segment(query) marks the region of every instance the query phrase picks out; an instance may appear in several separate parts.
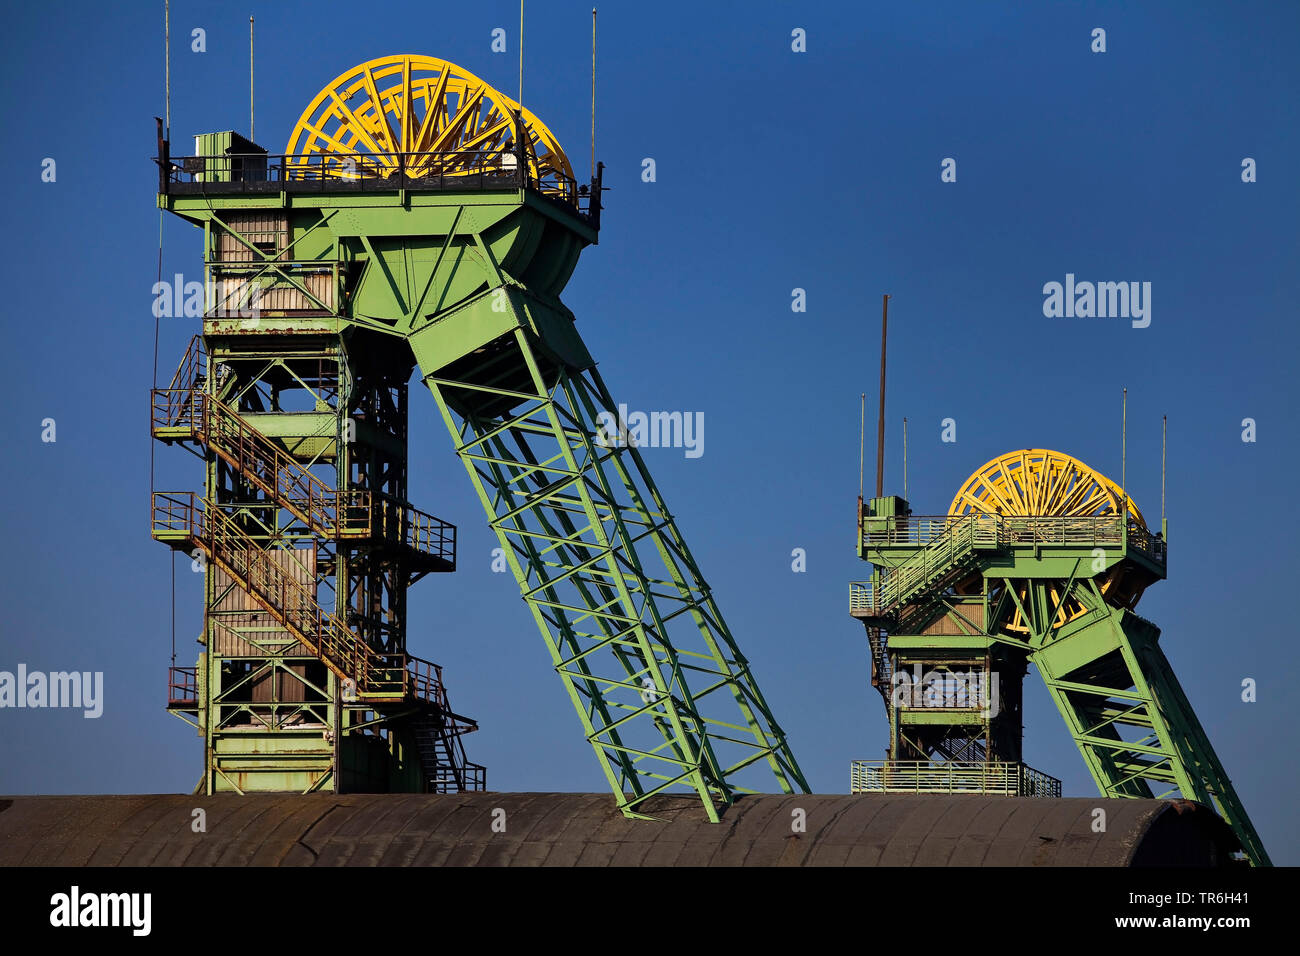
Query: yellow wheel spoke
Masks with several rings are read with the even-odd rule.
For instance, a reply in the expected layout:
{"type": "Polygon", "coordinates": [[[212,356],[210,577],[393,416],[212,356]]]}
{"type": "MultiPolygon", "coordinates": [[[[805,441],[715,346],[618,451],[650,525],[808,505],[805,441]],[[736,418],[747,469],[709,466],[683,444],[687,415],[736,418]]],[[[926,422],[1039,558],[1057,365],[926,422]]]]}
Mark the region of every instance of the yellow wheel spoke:
{"type": "MultiPolygon", "coordinates": [[[[347,120],[347,129],[355,133],[358,138],[365,142],[370,152],[378,153],[383,152],[358,118],[340,97],[332,90],[327,90],[338,110],[347,120]]],[[[327,136],[323,131],[315,130],[331,144],[337,144],[337,140],[327,136]]],[[[363,152],[353,148],[352,152],[363,152]]],[[[316,129],[308,125],[308,129],[316,129]]]]}
{"type": "MultiPolygon", "coordinates": [[[[1070,456],[1044,449],[1027,449],[1004,455],[989,462],[973,473],[954,498],[949,510],[949,514],[996,513],[1013,516],[1100,517],[1119,514],[1125,495],[1110,479],[1070,456]]],[[[1127,502],[1130,517],[1142,528],[1147,528],[1142,515],[1130,498],[1127,502]]]]}
{"type": "Polygon", "coordinates": [[[511,126],[510,120],[504,119],[493,126],[485,130],[463,144],[465,149],[470,150],[476,150],[482,148],[483,144],[511,126]]]}
{"type": "Polygon", "coordinates": [[[429,137],[439,132],[445,120],[445,99],[451,71],[444,69],[439,75],[435,88],[431,92],[426,82],[425,89],[426,113],[419,132],[412,146],[412,151],[423,152],[429,149],[428,143],[429,137]]]}
{"type": "MultiPolygon", "coordinates": [[[[1015,517],[1056,517],[1066,519],[1086,519],[1120,515],[1126,503],[1129,520],[1145,530],[1146,524],[1138,508],[1111,479],[1066,454],[1042,449],[1026,449],[997,457],[974,472],[954,497],[948,513],[954,516],[983,513],[1015,517]]],[[[1142,582],[1124,574],[1122,565],[1117,565],[1097,580],[1106,601],[1133,608],[1143,592],[1142,582]]],[[[1062,626],[1088,611],[1079,598],[1070,596],[1056,609],[1055,626],[1062,626]]],[[[1010,614],[1003,628],[1012,634],[1025,635],[1030,627],[1018,607],[1010,614]]],[[[1061,592],[1055,587],[1048,592],[1054,605],[1061,600],[1061,592]]],[[[1014,592],[1025,602],[1027,590],[1019,587],[1014,592]]]]}
{"type": "Polygon", "coordinates": [[[413,107],[411,81],[411,64],[410,57],[403,57],[403,91],[401,123],[401,151],[405,153],[411,150],[410,137],[412,132],[410,119],[413,107]]]}
{"type": "MultiPolygon", "coordinates": [[[[377,120],[377,124],[386,141],[387,147],[386,151],[394,153],[399,152],[381,97],[377,89],[372,72],[369,67],[365,67],[362,72],[366,87],[371,99],[371,105],[377,120]]],[[[392,103],[391,96],[388,102],[392,103]]]]}
{"type": "Polygon", "coordinates": [[[472,110],[478,107],[482,97],[488,88],[484,84],[463,102],[455,115],[431,145],[431,152],[455,147],[448,145],[454,143],[452,134],[461,130],[465,125],[472,110]]]}
{"type": "Polygon", "coordinates": [[[536,116],[464,69],[434,57],[407,54],[377,58],[340,75],[317,95],[297,123],[285,151],[294,167],[331,163],[330,154],[362,154],[361,163],[386,176],[403,167],[411,176],[471,174],[485,167],[494,169],[506,136],[527,135],[531,151],[528,167],[540,189],[574,201],[572,168],[554,136],[536,116]],[[522,121],[523,133],[515,129],[517,112],[522,121]],[[392,154],[408,154],[401,164],[392,154]]]}

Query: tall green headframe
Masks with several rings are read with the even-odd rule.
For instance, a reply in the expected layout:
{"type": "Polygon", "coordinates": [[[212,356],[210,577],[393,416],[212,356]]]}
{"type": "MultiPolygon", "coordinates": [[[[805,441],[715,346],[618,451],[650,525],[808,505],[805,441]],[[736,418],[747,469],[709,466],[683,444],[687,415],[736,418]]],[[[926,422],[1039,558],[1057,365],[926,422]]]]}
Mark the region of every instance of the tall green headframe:
{"type": "Polygon", "coordinates": [[[1145,588],[1166,577],[1167,547],[1163,531],[1154,534],[1124,489],[1067,454],[1029,448],[1000,456],[978,469],[956,495],[946,515],[918,516],[901,497],[878,497],[859,505],[858,555],[875,566],[872,580],[851,585],[850,610],[866,627],[872,653],[873,681],[884,696],[891,723],[891,749],[885,768],[871,776],[872,790],[891,779],[932,780],[939,768],[952,779],[1003,781],[987,768],[1020,765],[1009,792],[1025,794],[1026,783],[1039,794],[1054,780],[1021,764],[1021,682],[1031,663],[1040,673],[1102,797],[1184,798],[1211,806],[1230,824],[1246,857],[1255,865],[1269,865],[1267,853],[1159,644],[1160,630],[1134,610],[1145,588]],[[938,662],[948,669],[928,678],[938,685],[951,684],[955,661],[977,674],[976,694],[900,695],[899,680],[913,664],[938,662]]]}
{"type": "Polygon", "coordinates": [[[244,234],[237,262],[208,257],[206,335],[255,336],[265,351],[310,329],[343,337],[404,382],[413,368],[437,402],[445,425],[619,807],[630,816],[647,815],[645,800],[663,792],[695,792],[713,822],[740,793],[759,790],[808,791],[788,743],[625,425],[560,296],[584,247],[597,242],[603,174],[579,186],[556,139],[532,113],[453,64],[427,57],[395,56],[372,61],[338,77],[305,111],[281,157],[228,133],[200,137],[201,156],[173,159],[160,137],[160,205],[213,234],[247,221],[284,237],[273,244],[244,234]],[[219,308],[231,299],[259,303],[255,318],[219,308]]]}

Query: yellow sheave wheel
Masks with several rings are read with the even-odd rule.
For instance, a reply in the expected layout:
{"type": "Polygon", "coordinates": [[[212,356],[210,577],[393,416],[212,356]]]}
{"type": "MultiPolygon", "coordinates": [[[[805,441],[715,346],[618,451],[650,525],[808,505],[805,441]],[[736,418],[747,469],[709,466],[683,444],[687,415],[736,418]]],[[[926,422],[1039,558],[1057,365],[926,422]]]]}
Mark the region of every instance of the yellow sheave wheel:
{"type": "MultiPolygon", "coordinates": [[[[1146,530],[1146,523],[1139,509],[1112,480],[1069,455],[1045,449],[1025,449],[1003,455],[988,462],[972,474],[955,496],[949,510],[952,516],[981,513],[1009,516],[1102,517],[1121,514],[1126,504],[1129,520],[1146,530]]],[[[1119,566],[1099,576],[1098,585],[1107,602],[1130,609],[1135,606],[1145,588],[1133,582],[1126,582],[1119,566]]],[[[1087,609],[1072,599],[1061,606],[1055,622],[1058,627],[1081,614],[1087,609]]],[[[1005,628],[1011,632],[1022,635],[1029,630],[1018,609],[1005,628]]],[[[966,585],[973,587],[979,584],[973,580],[966,585]]]]}
{"type": "MultiPolygon", "coordinates": [[[[1119,514],[1125,498],[1124,492],[1110,479],[1069,455],[1044,449],[1027,449],[1006,454],[992,460],[973,473],[954,498],[948,514],[993,513],[1014,516],[1100,517],[1119,514]]],[[[1145,530],[1146,522],[1130,498],[1127,503],[1129,515],[1145,530]]]]}
{"type": "Polygon", "coordinates": [[[486,169],[500,169],[513,161],[504,154],[507,140],[519,141],[513,114],[519,112],[528,135],[530,175],[542,191],[575,202],[573,172],[563,151],[548,128],[526,109],[466,70],[439,58],[407,54],[386,56],[363,63],[340,75],[319,93],[298,120],[286,148],[288,174],[307,177],[324,171],[334,178],[386,177],[401,169],[412,177],[470,175],[486,169]]]}

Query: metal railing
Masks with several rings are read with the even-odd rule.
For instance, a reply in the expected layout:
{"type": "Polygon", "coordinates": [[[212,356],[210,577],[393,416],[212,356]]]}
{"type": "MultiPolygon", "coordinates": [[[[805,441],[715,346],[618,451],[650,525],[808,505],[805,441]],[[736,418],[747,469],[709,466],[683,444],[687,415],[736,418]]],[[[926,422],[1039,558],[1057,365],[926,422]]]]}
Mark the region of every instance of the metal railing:
{"type": "Polygon", "coordinates": [[[916,516],[865,519],[862,533],[863,547],[889,547],[914,548],[929,545],[963,529],[968,521],[975,520],[994,531],[997,545],[1117,546],[1125,543],[1159,557],[1164,556],[1164,541],[1130,518],[1126,523],[1121,515],[1082,517],[1039,516],[1016,516],[977,513],[968,515],[916,516]],[[878,531],[870,524],[872,520],[881,522],[882,526],[878,531]]]}
{"type": "Polygon", "coordinates": [[[197,668],[170,666],[168,680],[168,708],[192,708],[198,706],[197,668]]]}
{"type": "Polygon", "coordinates": [[[946,535],[951,529],[964,525],[971,516],[967,515],[957,516],[944,515],[940,516],[911,516],[876,518],[864,518],[863,541],[876,546],[916,547],[927,545],[946,535]]]}
{"type": "Polygon", "coordinates": [[[270,615],[314,652],[337,676],[354,682],[357,701],[418,698],[445,707],[446,697],[437,666],[405,654],[386,654],[373,649],[333,614],[325,611],[318,602],[313,585],[297,579],[286,566],[274,560],[273,554],[244,532],[233,517],[191,492],[155,492],[153,496],[153,536],[168,541],[184,535],[186,546],[195,545],[245,589],[270,615]]]}
{"type": "Polygon", "coordinates": [[[1055,798],[1060,798],[1062,794],[1062,785],[1060,780],[1051,776],[1022,764],[1021,769],[1021,796],[1055,798]]]}
{"type": "Polygon", "coordinates": [[[883,606],[877,599],[879,593],[870,582],[849,582],[850,598],[849,602],[850,614],[856,616],[863,616],[883,612],[883,606]]]}
{"type": "Polygon", "coordinates": [[[338,492],[300,464],[275,443],[255,429],[233,409],[207,393],[191,387],[152,390],[152,424],[155,437],[165,430],[181,427],[188,429],[188,437],[211,448],[234,469],[313,529],[328,537],[364,537],[370,534],[369,516],[370,508],[369,492],[359,491],[338,492]]]}
{"type": "Polygon", "coordinates": [[[441,665],[407,654],[407,669],[409,676],[409,685],[417,698],[435,703],[445,712],[448,708],[447,695],[442,679],[441,665]]]}
{"type": "Polygon", "coordinates": [[[440,774],[429,778],[429,792],[443,794],[470,791],[486,791],[486,766],[465,760],[453,771],[449,768],[443,768],[440,774]]]}
{"type": "Polygon", "coordinates": [[[852,582],[850,592],[851,613],[863,614],[881,612],[902,603],[905,598],[943,576],[979,548],[997,547],[999,535],[997,516],[980,515],[963,516],[950,520],[941,533],[928,535],[922,542],[918,537],[919,551],[902,564],[891,568],[877,586],[867,582],[852,582]]]}
{"type": "MultiPolygon", "coordinates": [[[[999,544],[1110,545],[1122,544],[1124,537],[1124,521],[1120,515],[1083,517],[1037,516],[1012,516],[978,513],[964,515],[918,516],[864,519],[863,542],[865,546],[916,547],[930,545],[964,529],[969,522],[978,522],[986,538],[999,544]],[[869,524],[873,519],[885,523],[883,528],[875,531],[869,524]]],[[[1129,521],[1130,529],[1145,533],[1135,522],[1129,521]]]]}
{"type": "Polygon", "coordinates": [[[441,558],[454,566],[456,552],[457,530],[455,525],[386,497],[376,497],[374,537],[428,555],[441,558]]]}
{"type": "Polygon", "coordinates": [[[996,761],[973,763],[934,763],[927,761],[856,760],[851,763],[851,793],[972,793],[1035,797],[1061,797],[1061,781],[1021,763],[996,761]]]}
{"type": "Polygon", "coordinates": [[[1077,517],[988,515],[983,513],[958,516],[915,516],[881,519],[886,524],[879,530],[863,530],[864,548],[892,547],[917,549],[900,564],[889,567],[877,582],[850,582],[850,614],[858,616],[880,615],[905,602],[907,598],[944,575],[975,550],[1008,547],[1134,548],[1163,564],[1166,557],[1164,540],[1122,516],[1077,517]]]}
{"type": "Polygon", "coordinates": [[[531,157],[521,164],[518,152],[498,150],[456,150],[417,152],[250,154],[230,153],[218,156],[168,157],[163,192],[265,192],[318,190],[417,189],[471,191],[531,188],[589,214],[593,190],[579,190],[574,179],[548,163],[548,157],[531,157]]]}
{"type": "MultiPolygon", "coordinates": [[[[287,509],[314,531],[328,538],[381,540],[394,545],[402,545],[455,566],[456,526],[383,495],[366,490],[336,490],[302,465],[277,444],[249,424],[236,410],[195,386],[177,387],[173,378],[173,387],[152,390],[152,431],[156,438],[169,430],[182,429],[189,438],[212,449],[278,505],[287,509]]],[[[205,361],[190,356],[202,346],[192,345],[177,374],[205,366],[205,361]]]]}
{"type": "Polygon", "coordinates": [[[1167,543],[1161,536],[1141,527],[1133,522],[1129,522],[1126,532],[1126,539],[1128,548],[1138,550],[1146,554],[1159,564],[1165,564],[1167,559],[1167,543]]]}
{"type": "Polygon", "coordinates": [[[194,388],[196,382],[206,381],[208,370],[207,356],[202,335],[195,334],[192,338],[181,361],[168,387],[169,389],[194,388]]]}

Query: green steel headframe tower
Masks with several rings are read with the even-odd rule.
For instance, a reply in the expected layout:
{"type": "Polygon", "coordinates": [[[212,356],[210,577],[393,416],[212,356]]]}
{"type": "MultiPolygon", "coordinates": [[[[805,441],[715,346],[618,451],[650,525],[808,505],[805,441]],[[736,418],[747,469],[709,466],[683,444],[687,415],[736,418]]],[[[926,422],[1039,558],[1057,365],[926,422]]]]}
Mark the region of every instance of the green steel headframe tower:
{"type": "Polygon", "coordinates": [[[1146,587],[1166,576],[1165,532],[1152,533],[1125,490],[1069,455],[1031,448],[998,457],[977,470],[958,493],[946,516],[915,516],[903,498],[882,495],[859,504],[857,553],[874,566],[871,580],[850,585],[850,613],[865,625],[872,657],[872,682],[884,699],[892,737],[886,760],[853,763],[854,791],[963,790],[1033,796],[1060,796],[1060,783],[1022,763],[1022,681],[1031,662],[1041,675],[1103,797],[1182,797],[1213,807],[1231,825],[1249,861],[1268,866],[1268,856],[1158,642],[1160,630],[1133,610],[1146,587]]]}
{"type": "Polygon", "coordinates": [[[238,769],[261,762],[263,789],[469,789],[483,786],[483,769],[467,761],[459,741],[474,724],[450,711],[439,671],[406,652],[405,587],[420,575],[454,567],[454,529],[406,503],[406,386],[415,368],[432,395],[617,802],[632,817],[647,798],[670,789],[694,791],[713,821],[739,793],[761,789],[766,767],[784,792],[808,789],[789,748],[636,446],[605,427],[619,412],[558,295],[600,227],[601,166],[581,188],[552,133],[532,113],[457,66],[427,56],[399,55],[373,60],[339,76],[307,107],[281,156],[230,133],[199,136],[196,157],[172,158],[160,135],[160,206],[205,230],[206,307],[202,333],[170,388],[154,392],[154,434],[197,450],[209,467],[205,494],[155,494],[154,536],[209,560],[206,645],[194,678],[179,668],[172,704],[208,736],[208,789],[244,788],[238,769]],[[233,628],[257,653],[230,654],[221,640],[233,628]],[[228,729],[236,698],[243,709],[242,736],[228,729]]]}

